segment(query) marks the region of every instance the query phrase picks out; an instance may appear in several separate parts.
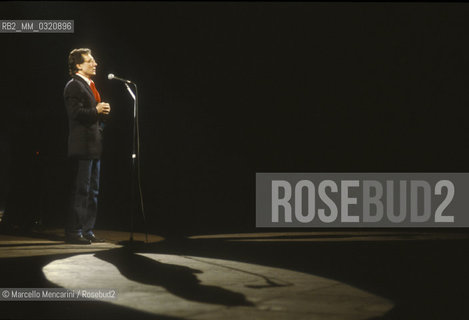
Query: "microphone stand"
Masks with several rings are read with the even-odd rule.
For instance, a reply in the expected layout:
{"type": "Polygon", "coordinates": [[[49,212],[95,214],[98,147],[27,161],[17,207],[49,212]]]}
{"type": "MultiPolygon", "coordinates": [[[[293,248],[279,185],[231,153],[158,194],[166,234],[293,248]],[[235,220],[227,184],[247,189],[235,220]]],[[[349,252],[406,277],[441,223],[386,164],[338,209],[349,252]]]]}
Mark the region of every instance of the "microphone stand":
{"type": "MultiPolygon", "coordinates": [[[[128,84],[125,81],[124,83],[131,96],[134,101],[133,110],[132,146],[131,163],[131,197],[130,220],[130,237],[128,241],[121,241],[117,243],[126,246],[133,246],[144,243],[144,241],[138,241],[134,240],[134,216],[138,211],[139,206],[137,201],[136,194],[136,184],[140,183],[137,170],[139,170],[137,161],[137,157],[139,157],[139,149],[137,146],[137,139],[139,139],[138,130],[138,96],[137,85],[134,83],[132,83],[135,87],[136,94],[134,94],[128,84]]],[[[148,233],[145,228],[145,237],[147,243],[148,241],[148,233]]],[[[139,185],[139,192],[141,197],[141,190],[139,185]]],[[[143,203],[142,205],[142,211],[143,209],[143,203]]]]}

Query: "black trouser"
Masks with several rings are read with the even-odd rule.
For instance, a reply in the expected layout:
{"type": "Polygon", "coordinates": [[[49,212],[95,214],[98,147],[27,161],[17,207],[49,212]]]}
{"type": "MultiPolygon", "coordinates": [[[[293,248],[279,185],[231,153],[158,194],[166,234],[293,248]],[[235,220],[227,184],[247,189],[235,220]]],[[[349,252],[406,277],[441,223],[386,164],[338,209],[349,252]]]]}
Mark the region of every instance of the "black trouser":
{"type": "Polygon", "coordinates": [[[87,160],[75,159],[71,159],[72,179],[70,203],[67,220],[67,224],[65,230],[67,235],[91,234],[94,227],[97,214],[100,170],[100,160],[98,159],[87,160]]]}

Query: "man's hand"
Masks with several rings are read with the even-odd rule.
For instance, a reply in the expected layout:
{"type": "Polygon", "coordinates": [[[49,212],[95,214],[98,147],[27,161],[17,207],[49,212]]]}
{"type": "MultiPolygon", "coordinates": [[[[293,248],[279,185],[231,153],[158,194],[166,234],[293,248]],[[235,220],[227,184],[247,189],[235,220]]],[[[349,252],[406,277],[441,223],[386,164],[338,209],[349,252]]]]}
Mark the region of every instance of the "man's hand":
{"type": "Polygon", "coordinates": [[[111,109],[109,104],[104,102],[103,102],[96,104],[96,107],[98,114],[109,114],[111,109]]]}

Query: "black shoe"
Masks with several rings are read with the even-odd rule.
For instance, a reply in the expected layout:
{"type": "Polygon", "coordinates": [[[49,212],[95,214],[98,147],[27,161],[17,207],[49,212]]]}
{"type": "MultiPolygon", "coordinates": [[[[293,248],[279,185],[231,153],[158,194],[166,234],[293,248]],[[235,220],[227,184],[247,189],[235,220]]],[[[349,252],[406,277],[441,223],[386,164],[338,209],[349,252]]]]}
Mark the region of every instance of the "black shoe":
{"type": "Polygon", "coordinates": [[[90,234],[86,234],[84,235],[83,236],[83,237],[93,243],[100,243],[107,242],[103,239],[97,238],[94,234],[88,235],[90,234]]]}
{"type": "Polygon", "coordinates": [[[91,244],[91,241],[85,238],[81,235],[74,235],[70,236],[67,236],[65,242],[71,244],[78,244],[87,245],[91,244]]]}

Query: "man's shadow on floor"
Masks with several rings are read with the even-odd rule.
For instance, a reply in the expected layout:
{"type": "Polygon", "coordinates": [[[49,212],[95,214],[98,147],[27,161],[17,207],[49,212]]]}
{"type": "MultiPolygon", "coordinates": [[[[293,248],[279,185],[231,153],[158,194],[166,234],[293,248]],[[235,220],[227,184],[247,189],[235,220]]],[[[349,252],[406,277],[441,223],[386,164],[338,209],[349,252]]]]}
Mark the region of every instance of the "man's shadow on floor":
{"type": "Polygon", "coordinates": [[[162,263],[135,253],[126,248],[119,248],[96,253],[95,257],[112,264],[117,267],[121,274],[130,280],[138,282],[147,285],[159,286],[164,288],[169,292],[179,297],[190,301],[228,306],[255,306],[252,302],[248,301],[244,295],[220,287],[214,286],[203,285],[195,274],[202,273],[202,271],[183,266],[172,264],[162,263]]]}

